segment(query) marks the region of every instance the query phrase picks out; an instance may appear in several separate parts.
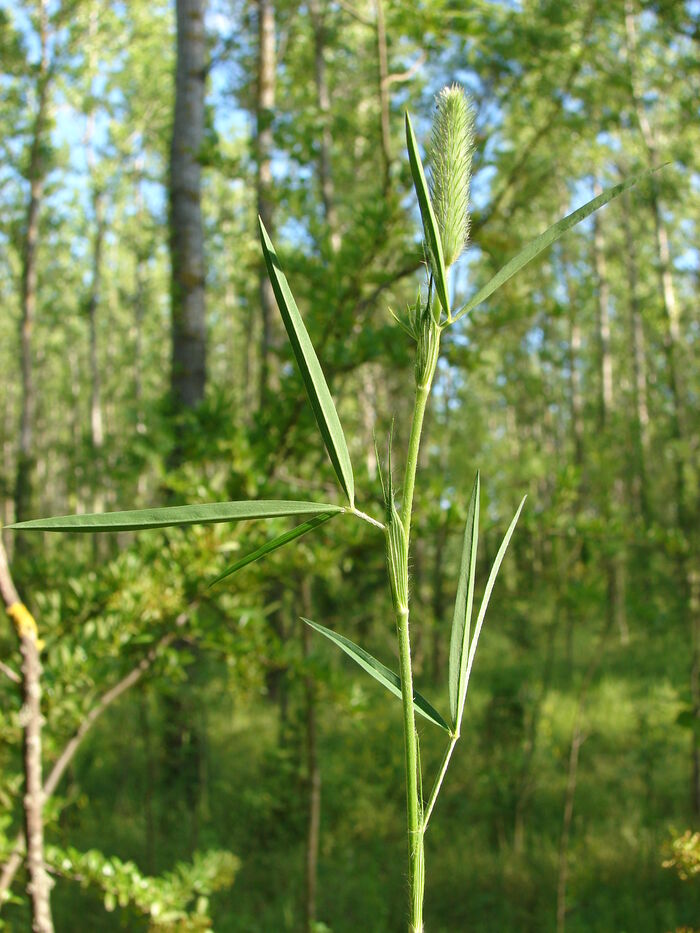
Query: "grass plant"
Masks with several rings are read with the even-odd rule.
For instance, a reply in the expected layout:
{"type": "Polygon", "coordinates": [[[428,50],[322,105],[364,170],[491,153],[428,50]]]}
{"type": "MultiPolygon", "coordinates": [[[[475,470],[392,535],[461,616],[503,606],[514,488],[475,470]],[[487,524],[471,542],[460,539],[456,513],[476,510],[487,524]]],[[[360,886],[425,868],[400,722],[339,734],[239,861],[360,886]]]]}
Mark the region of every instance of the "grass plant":
{"type": "Polygon", "coordinates": [[[533,239],[460,308],[450,307],[449,271],[467,244],[469,229],[468,200],[474,141],[473,114],[462,88],[446,87],[438,96],[430,147],[431,176],[427,180],[409,115],[404,121],[409,161],[423,227],[426,285],[415,303],[394,318],[415,343],[415,397],[399,505],[393,483],[391,437],[380,478],[383,501],[383,520],[357,508],[352,464],[345,435],[319,361],[270,238],[260,220],[261,245],[270,281],[320,432],[346,502],[342,505],[320,502],[274,500],[202,504],[90,515],[75,515],[28,521],[8,527],[20,530],[107,532],[217,522],[233,522],[284,516],[305,518],[303,522],[226,568],[211,585],[340,515],[368,523],[385,538],[387,575],[392,598],[400,669],[396,674],[348,638],[310,619],[303,621],[353,659],[364,670],[402,701],[407,813],[408,882],[408,928],[411,933],[422,933],[425,868],[424,838],[461,732],[472,668],[490,597],[525,500],[520,504],[506,532],[487,579],[484,595],[472,626],[479,519],[480,475],[475,476],[465,527],[450,642],[447,691],[450,713],[445,717],[415,689],[411,657],[409,566],[413,503],[423,423],[435,375],[443,332],[471,311],[567,231],[637,182],[640,175],[610,188],[533,239]],[[447,742],[442,763],[425,797],[415,714],[419,714],[445,733],[447,742]]]}

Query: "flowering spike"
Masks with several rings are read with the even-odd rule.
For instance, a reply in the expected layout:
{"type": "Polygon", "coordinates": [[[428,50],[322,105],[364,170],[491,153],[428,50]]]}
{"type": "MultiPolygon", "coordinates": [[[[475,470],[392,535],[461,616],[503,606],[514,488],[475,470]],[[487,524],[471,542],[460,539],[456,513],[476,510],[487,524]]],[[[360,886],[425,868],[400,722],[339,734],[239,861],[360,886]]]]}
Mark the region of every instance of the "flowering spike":
{"type": "Polygon", "coordinates": [[[456,261],[467,243],[470,223],[468,208],[472,160],[474,149],[474,114],[463,89],[457,84],[442,89],[437,98],[437,109],[433,122],[430,150],[431,169],[430,178],[431,198],[442,242],[445,266],[449,267],[456,261]]]}

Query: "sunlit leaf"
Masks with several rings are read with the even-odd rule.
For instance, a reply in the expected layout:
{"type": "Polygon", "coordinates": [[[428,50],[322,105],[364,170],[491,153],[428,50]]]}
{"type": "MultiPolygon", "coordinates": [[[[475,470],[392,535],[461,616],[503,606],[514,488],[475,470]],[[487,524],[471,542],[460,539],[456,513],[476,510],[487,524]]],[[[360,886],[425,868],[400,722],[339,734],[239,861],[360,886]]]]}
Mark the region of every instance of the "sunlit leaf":
{"type": "Polygon", "coordinates": [[[262,247],[268,273],[286,330],[310,400],[322,437],[339,481],[348,498],[350,505],[354,505],[354,478],[349,454],[343,430],[331,395],[318,359],[285,276],[281,268],[273,246],[261,219],[259,219],[262,247]]]}
{"type": "MultiPolygon", "coordinates": [[[[362,668],[397,697],[401,698],[401,681],[397,675],[363,649],[348,639],[319,624],[303,617],[304,622],[327,638],[335,644],[362,668]]],[[[414,690],[413,703],[415,710],[424,717],[449,733],[449,726],[440,714],[427,700],[414,690]]]]}
{"type": "Polygon", "coordinates": [[[449,302],[447,290],[447,279],[442,246],[440,235],[414,133],[408,113],[405,114],[406,136],[410,167],[417,196],[424,230],[425,237],[432,263],[436,289],[439,299],[446,314],[449,314],[449,302]]]}
{"type": "Polygon", "coordinates": [[[209,583],[211,587],[245,567],[290,542],[306,534],[332,518],[338,513],[334,512],[329,514],[322,514],[270,540],[256,550],[235,562],[209,583]]]}
{"type": "Polygon", "coordinates": [[[162,527],[212,523],[233,522],[256,519],[343,512],[343,508],[332,504],[281,500],[258,500],[211,503],[104,513],[62,516],[25,521],[5,527],[17,530],[93,532],[128,531],[162,527]]]}
{"type": "Polygon", "coordinates": [[[657,168],[628,178],[623,182],[607,189],[599,195],[553,225],[533,240],[504,266],[454,315],[453,320],[457,320],[483,302],[515,274],[570,229],[652,173],[661,169],[657,168]]]}
{"type": "Polygon", "coordinates": [[[457,592],[452,623],[448,672],[450,711],[455,732],[459,732],[466,694],[466,671],[469,652],[470,630],[475,580],[475,573],[478,537],[480,477],[477,473],[470,500],[464,534],[457,592]]]}

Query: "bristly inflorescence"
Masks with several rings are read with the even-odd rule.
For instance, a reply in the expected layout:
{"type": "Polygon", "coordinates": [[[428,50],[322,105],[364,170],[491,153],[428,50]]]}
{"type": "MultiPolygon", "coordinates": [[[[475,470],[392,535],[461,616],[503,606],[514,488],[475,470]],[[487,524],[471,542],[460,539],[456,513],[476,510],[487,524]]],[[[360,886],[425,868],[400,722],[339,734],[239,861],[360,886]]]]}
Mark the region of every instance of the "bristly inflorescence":
{"type": "Polygon", "coordinates": [[[468,240],[470,221],[468,208],[472,162],[474,147],[474,114],[463,88],[455,84],[442,90],[436,100],[436,111],[433,122],[430,149],[431,170],[429,182],[433,207],[441,237],[445,266],[449,267],[458,259],[468,240]]]}

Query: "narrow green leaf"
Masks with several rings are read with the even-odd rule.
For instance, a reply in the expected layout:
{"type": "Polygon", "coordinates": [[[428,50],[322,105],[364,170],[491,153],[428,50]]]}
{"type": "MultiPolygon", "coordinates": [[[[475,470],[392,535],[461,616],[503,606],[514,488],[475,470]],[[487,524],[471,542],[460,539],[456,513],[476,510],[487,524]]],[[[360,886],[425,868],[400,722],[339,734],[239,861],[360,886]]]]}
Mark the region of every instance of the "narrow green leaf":
{"type": "MultiPolygon", "coordinates": [[[[335,644],[362,668],[397,697],[401,698],[401,681],[397,675],[363,649],[348,639],[319,624],[305,618],[301,618],[304,622],[327,638],[335,644]]],[[[414,690],[413,701],[415,711],[449,733],[449,726],[440,714],[424,697],[414,690]]]]}
{"type": "Polygon", "coordinates": [[[349,453],[341,424],[320,364],[285,276],[281,268],[272,243],[262,222],[259,218],[262,248],[268,273],[283,321],[313,409],[316,420],[338,479],[349,500],[350,505],[354,507],[354,479],[349,453]]]}
{"type": "Polygon", "coordinates": [[[415,137],[409,115],[406,112],[405,119],[406,136],[410,167],[421,214],[425,237],[429,252],[432,259],[433,270],[437,294],[445,312],[449,317],[449,301],[447,289],[447,279],[441,239],[415,137]]]}
{"type": "Polygon", "coordinates": [[[464,683],[464,698],[462,702],[462,712],[466,696],[472,668],[478,644],[480,634],[488,605],[497,576],[509,544],[527,497],[524,496],[504,537],[493,564],[487,582],[470,647],[464,683]]]}
{"type": "Polygon", "coordinates": [[[322,514],[270,540],[253,552],[240,559],[230,566],[207,585],[211,587],[243,568],[270,553],[282,547],[289,542],[306,534],[334,517],[337,512],[322,514]]]}
{"type": "Polygon", "coordinates": [[[644,178],[663,167],[662,166],[628,178],[623,182],[607,189],[599,195],[553,225],[533,240],[494,275],[454,316],[453,320],[459,319],[484,301],[522,268],[570,229],[644,178]]]}
{"type": "Polygon", "coordinates": [[[480,475],[477,473],[470,500],[464,534],[457,592],[452,624],[448,672],[450,710],[454,728],[458,731],[462,716],[466,691],[465,677],[469,650],[471,616],[472,612],[478,537],[480,483],[480,475]]]}
{"type": "Polygon", "coordinates": [[[129,531],[153,528],[197,524],[229,522],[286,516],[344,512],[344,508],[331,504],[281,500],[257,500],[199,504],[137,510],[63,516],[32,520],[6,526],[11,529],[26,530],[90,532],[129,531]]]}

